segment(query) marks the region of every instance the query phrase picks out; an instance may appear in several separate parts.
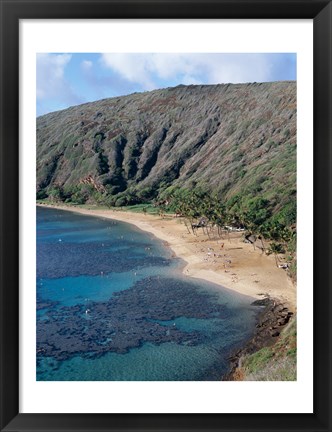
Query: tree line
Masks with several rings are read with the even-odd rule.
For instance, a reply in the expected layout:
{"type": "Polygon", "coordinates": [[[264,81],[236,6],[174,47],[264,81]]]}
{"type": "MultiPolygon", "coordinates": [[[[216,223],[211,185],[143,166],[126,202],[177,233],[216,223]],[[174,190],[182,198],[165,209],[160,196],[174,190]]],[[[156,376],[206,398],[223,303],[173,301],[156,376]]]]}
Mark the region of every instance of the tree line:
{"type": "Polygon", "coordinates": [[[277,261],[278,254],[286,254],[286,258],[289,265],[289,273],[295,280],[296,274],[296,200],[294,199],[277,212],[273,212],[274,207],[268,199],[261,196],[246,196],[242,194],[235,195],[228,200],[222,200],[218,194],[211,194],[199,189],[195,190],[183,189],[175,187],[168,187],[158,198],[157,205],[164,211],[169,211],[185,218],[192,233],[201,228],[209,236],[216,233],[220,236],[227,234],[233,230],[244,231],[245,238],[252,239],[252,243],[257,244],[260,249],[268,254],[273,253],[277,261]]]}

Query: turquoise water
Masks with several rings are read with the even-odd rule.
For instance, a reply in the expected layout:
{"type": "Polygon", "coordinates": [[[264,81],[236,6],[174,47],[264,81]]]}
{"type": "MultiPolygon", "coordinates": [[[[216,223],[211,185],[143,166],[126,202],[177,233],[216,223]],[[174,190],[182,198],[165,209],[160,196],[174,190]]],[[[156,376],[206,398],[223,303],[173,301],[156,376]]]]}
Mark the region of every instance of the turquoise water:
{"type": "Polygon", "coordinates": [[[253,333],[257,311],[250,303],[252,299],[208,283],[182,275],[183,261],[172,257],[171,251],[161,241],[129,224],[52,209],[37,207],[37,380],[61,381],[66,380],[121,380],[130,381],[219,380],[227,371],[229,354],[253,333]]]}

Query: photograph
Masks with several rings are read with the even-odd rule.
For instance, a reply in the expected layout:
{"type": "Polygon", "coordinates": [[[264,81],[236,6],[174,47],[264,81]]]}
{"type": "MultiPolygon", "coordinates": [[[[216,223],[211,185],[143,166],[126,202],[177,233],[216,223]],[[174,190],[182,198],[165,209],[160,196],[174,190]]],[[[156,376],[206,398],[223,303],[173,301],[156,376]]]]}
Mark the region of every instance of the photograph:
{"type": "Polygon", "coordinates": [[[176,0],[137,1],[47,0],[43,2],[0,0],[0,174],[0,431],[165,432],[204,431],[331,432],[331,294],[331,112],[332,0],[264,1],[218,0],[208,1],[176,0]]]}
{"type": "Polygon", "coordinates": [[[244,53],[170,52],[130,53],[49,52],[36,54],[36,381],[297,381],[297,54],[289,52],[244,53]]]}

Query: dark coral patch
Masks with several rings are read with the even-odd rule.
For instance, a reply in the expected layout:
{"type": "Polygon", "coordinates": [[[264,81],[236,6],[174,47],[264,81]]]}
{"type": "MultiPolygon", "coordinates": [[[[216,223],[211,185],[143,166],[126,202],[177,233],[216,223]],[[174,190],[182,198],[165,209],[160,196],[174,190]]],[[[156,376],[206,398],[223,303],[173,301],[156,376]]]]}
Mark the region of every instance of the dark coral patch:
{"type": "Polygon", "coordinates": [[[147,342],[153,343],[157,345],[168,342],[191,345],[199,344],[202,340],[203,335],[197,331],[185,331],[179,328],[173,323],[168,322],[180,317],[204,319],[215,318],[223,319],[229,317],[231,313],[227,307],[216,302],[213,295],[196,290],[188,283],[168,278],[151,277],[138,282],[130,289],[115,293],[110,300],[103,302],[91,302],[87,305],[77,305],[69,307],[51,308],[42,319],[37,322],[37,351],[38,357],[52,357],[58,360],[65,360],[77,355],[92,358],[98,357],[108,352],[125,353],[132,348],[138,347],[147,342]]]}

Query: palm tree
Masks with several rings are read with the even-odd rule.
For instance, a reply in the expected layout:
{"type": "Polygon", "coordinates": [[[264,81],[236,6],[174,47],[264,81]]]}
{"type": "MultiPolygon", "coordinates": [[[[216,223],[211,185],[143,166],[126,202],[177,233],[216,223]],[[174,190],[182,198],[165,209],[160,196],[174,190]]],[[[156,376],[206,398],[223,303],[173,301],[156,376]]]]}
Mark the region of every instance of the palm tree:
{"type": "Polygon", "coordinates": [[[280,243],[272,242],[271,242],[269,246],[269,252],[274,254],[275,258],[276,265],[278,268],[279,261],[278,254],[280,253],[284,253],[284,250],[281,244],[280,243]]]}

